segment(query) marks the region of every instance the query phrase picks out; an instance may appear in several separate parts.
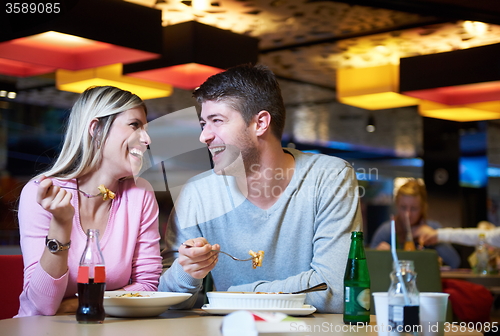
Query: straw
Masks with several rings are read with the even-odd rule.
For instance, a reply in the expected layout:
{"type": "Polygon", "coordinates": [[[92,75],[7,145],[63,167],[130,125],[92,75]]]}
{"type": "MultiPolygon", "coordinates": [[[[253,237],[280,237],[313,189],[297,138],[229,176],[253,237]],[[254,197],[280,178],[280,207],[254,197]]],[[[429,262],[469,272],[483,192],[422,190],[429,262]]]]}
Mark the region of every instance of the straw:
{"type": "Polygon", "coordinates": [[[409,216],[409,212],[405,211],[404,218],[405,216],[405,222],[406,234],[406,239],[404,247],[404,249],[408,251],[415,250],[416,250],[411,229],[411,226],[409,216]]]}
{"type": "Polygon", "coordinates": [[[410,221],[409,216],[409,212],[405,212],[405,226],[407,234],[407,235],[406,239],[412,242],[413,242],[413,238],[412,234],[410,221]]]}
{"type": "Polygon", "coordinates": [[[396,241],[395,222],[393,218],[391,221],[391,250],[394,262],[396,266],[396,273],[398,277],[400,283],[402,287],[405,302],[406,306],[410,304],[410,302],[406,286],[404,282],[401,274],[401,270],[399,262],[396,251],[396,241]]]}

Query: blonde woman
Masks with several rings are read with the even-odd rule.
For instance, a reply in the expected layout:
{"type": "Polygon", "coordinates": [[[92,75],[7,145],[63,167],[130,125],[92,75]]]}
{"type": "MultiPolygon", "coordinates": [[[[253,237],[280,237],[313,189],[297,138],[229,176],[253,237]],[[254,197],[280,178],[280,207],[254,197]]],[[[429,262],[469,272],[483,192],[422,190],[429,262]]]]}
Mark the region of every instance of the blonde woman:
{"type": "Polygon", "coordinates": [[[161,260],[159,248],[158,206],[150,185],[142,178],[130,178],[139,171],[142,164],[142,156],[151,140],[146,131],[146,107],[139,97],[129,92],[110,86],[89,88],[81,95],[72,108],[61,153],[52,167],[26,184],[21,194],[19,206],[19,218],[21,245],[24,261],[24,288],[20,298],[20,309],[17,316],[44,315],[53,315],[57,313],[75,313],[77,306],[76,293],[78,264],[86,242],[87,229],[100,229],[100,243],[106,266],[106,290],[156,290],[161,270],[161,260]],[[94,196],[90,197],[73,189],[78,189],[94,196]]]}
{"type": "MultiPolygon", "coordinates": [[[[410,180],[398,189],[395,198],[395,217],[397,241],[397,248],[403,248],[407,235],[407,227],[409,226],[412,232],[412,236],[416,239],[416,234],[418,229],[423,226],[428,226],[436,229],[442,227],[439,223],[427,218],[428,205],[427,204],[427,193],[424,185],[415,180],[410,180]]],[[[450,244],[443,243],[433,245],[425,246],[436,250],[444,263],[454,268],[458,268],[461,262],[459,254],[450,244]]],[[[390,222],[386,221],[376,231],[371,241],[370,247],[375,249],[384,250],[390,249],[391,235],[391,229],[390,222]]]]}

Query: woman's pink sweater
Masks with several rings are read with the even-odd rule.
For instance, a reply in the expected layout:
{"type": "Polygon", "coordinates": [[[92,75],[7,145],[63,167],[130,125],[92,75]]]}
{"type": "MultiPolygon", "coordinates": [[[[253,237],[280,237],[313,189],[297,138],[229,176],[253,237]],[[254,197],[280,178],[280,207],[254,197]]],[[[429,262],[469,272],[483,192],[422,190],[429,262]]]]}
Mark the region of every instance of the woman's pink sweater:
{"type": "MultiPolygon", "coordinates": [[[[132,291],[156,291],[162,268],[159,243],[158,206],[155,196],[149,183],[140,177],[135,183],[133,179],[127,179],[120,182],[115,198],[112,202],[109,218],[105,231],[100,233],[100,244],[106,265],[106,290],[113,290],[121,288],[132,291]]],[[[24,186],[21,194],[18,214],[20,229],[21,245],[24,262],[24,282],[23,291],[20,297],[20,308],[17,317],[36,315],[54,315],[63,298],[75,297],[77,290],[77,274],[79,262],[86,243],[86,235],[80,223],[78,191],[70,190],[74,193],[71,202],[75,209],[68,260],[68,271],[58,279],[52,278],[41,266],[39,261],[45,248],[45,241],[52,215],[41,207],[36,201],[36,196],[38,185],[31,181],[24,186]]],[[[76,180],[65,181],[53,179],[55,185],[76,187],[76,180]]]]}

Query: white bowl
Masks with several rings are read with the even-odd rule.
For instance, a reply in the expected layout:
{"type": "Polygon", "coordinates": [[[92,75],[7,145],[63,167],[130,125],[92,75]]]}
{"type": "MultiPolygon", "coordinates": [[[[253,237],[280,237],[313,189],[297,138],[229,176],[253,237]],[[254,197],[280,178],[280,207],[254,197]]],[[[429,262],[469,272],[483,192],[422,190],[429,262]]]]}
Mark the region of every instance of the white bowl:
{"type": "Polygon", "coordinates": [[[117,317],[150,317],[159,315],[165,311],[171,306],[182,302],[189,298],[193,294],[185,293],[163,292],[141,291],[105,291],[103,303],[106,314],[117,317]],[[125,294],[135,294],[137,293],[143,296],[141,297],[119,297],[125,294]]]}
{"type": "Polygon", "coordinates": [[[275,308],[302,308],[307,294],[290,294],[268,293],[244,292],[207,292],[207,295],[209,302],[211,308],[238,309],[252,309],[275,308]]]}

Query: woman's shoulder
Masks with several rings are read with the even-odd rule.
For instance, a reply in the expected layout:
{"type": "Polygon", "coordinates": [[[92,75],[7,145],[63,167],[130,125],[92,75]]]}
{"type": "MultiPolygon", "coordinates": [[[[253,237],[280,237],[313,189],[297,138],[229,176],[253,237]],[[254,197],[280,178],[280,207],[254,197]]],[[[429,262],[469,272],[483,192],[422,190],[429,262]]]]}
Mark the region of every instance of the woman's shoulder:
{"type": "Polygon", "coordinates": [[[390,221],[386,221],[382,223],[378,226],[377,231],[391,230],[391,223],[390,221]]]}
{"type": "Polygon", "coordinates": [[[434,220],[427,220],[426,224],[431,227],[431,228],[436,229],[442,228],[442,226],[438,221],[434,220]]]}
{"type": "Polygon", "coordinates": [[[26,198],[32,195],[35,195],[37,190],[38,186],[35,182],[35,179],[31,179],[23,186],[21,191],[20,198],[21,200],[26,198]]]}
{"type": "Polygon", "coordinates": [[[150,194],[154,194],[154,190],[150,182],[143,178],[138,177],[136,178],[129,178],[125,179],[120,182],[121,186],[120,188],[123,193],[130,195],[134,194],[139,195],[150,194]]]}
{"type": "Polygon", "coordinates": [[[391,238],[390,237],[391,233],[391,228],[390,221],[388,221],[380,224],[376,229],[373,235],[374,239],[376,237],[379,239],[388,239],[387,237],[391,238]]]}

